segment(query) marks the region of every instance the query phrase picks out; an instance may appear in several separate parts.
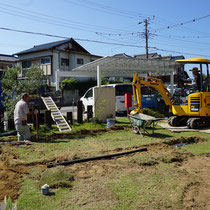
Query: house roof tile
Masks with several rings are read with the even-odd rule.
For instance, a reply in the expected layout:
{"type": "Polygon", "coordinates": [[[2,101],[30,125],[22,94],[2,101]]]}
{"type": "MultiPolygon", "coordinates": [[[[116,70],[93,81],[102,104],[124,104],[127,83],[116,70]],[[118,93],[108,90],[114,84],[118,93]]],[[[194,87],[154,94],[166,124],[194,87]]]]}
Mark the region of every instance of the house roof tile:
{"type": "Polygon", "coordinates": [[[76,42],[74,39],[70,38],[68,39],[62,40],[48,43],[34,46],[34,47],[20,52],[16,53],[16,55],[20,55],[29,53],[38,52],[36,51],[50,50],[55,48],[61,45],[69,42],[73,42],[79,46],[82,50],[84,52],[89,54],[89,52],[76,42]]]}
{"type": "Polygon", "coordinates": [[[15,62],[19,60],[14,56],[12,55],[0,54],[0,61],[2,61],[6,62],[4,61],[9,62],[15,62]]]}

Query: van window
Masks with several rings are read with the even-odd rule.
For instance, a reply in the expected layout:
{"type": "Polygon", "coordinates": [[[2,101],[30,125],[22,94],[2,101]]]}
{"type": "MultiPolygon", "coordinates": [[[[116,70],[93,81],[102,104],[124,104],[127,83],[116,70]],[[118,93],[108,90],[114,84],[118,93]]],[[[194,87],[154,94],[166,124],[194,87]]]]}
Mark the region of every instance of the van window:
{"type": "Polygon", "coordinates": [[[132,93],[132,85],[116,85],[116,96],[124,96],[125,93],[132,93]]]}
{"type": "Polygon", "coordinates": [[[93,97],[93,89],[91,89],[86,93],[85,98],[88,98],[93,97]]]}
{"type": "Polygon", "coordinates": [[[142,86],[141,89],[142,94],[147,95],[151,95],[156,93],[157,91],[152,87],[146,86],[142,86]]]}
{"type": "MultiPolygon", "coordinates": [[[[117,85],[116,88],[116,96],[124,96],[125,93],[130,93],[134,94],[133,93],[132,85],[117,85]]],[[[151,95],[156,93],[156,91],[153,87],[145,86],[141,86],[141,94],[144,95],[151,95]]]]}

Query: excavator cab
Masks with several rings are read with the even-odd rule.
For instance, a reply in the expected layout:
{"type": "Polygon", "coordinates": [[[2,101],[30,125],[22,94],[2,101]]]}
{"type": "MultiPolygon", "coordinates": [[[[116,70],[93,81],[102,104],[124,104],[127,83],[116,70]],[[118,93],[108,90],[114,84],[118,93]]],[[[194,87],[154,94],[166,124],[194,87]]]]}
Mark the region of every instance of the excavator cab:
{"type": "Polygon", "coordinates": [[[172,112],[173,116],[169,118],[168,125],[175,126],[181,126],[186,125],[190,128],[199,128],[204,126],[210,123],[210,87],[209,68],[210,60],[201,58],[193,58],[191,59],[185,59],[177,60],[176,62],[183,67],[187,65],[193,66],[192,71],[194,79],[193,80],[194,84],[194,88],[191,88],[191,92],[187,92],[186,89],[182,89],[182,91],[186,92],[186,99],[184,104],[182,100],[178,104],[176,99],[172,105],[172,112]]]}

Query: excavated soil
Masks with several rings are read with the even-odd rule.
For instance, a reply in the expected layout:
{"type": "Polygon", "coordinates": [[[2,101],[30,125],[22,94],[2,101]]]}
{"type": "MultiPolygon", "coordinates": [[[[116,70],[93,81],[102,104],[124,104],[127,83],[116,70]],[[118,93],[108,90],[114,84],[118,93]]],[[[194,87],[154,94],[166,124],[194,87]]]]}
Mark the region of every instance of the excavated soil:
{"type": "MultiPolygon", "coordinates": [[[[198,156],[188,153],[179,153],[172,145],[180,143],[202,143],[206,139],[195,137],[186,138],[182,137],[177,139],[172,140],[161,143],[146,145],[139,147],[117,148],[110,151],[101,151],[101,153],[108,154],[126,151],[140,148],[147,147],[148,151],[143,153],[153,154],[159,152],[167,158],[159,158],[139,163],[133,161],[126,164],[122,161],[115,161],[115,159],[101,160],[71,165],[70,169],[76,180],[77,179],[87,179],[96,176],[104,176],[115,171],[120,173],[124,170],[136,171],[137,165],[142,170],[148,170],[152,167],[162,162],[170,164],[170,163],[174,163],[187,174],[187,177],[192,175],[196,177],[198,181],[192,183],[185,187],[182,199],[185,209],[210,209],[210,155],[202,155],[198,156]],[[171,158],[167,159],[170,155],[171,158]]],[[[19,181],[21,177],[27,176],[28,170],[33,167],[38,167],[44,169],[50,163],[56,162],[53,159],[43,162],[42,161],[29,164],[20,163],[13,166],[9,165],[9,163],[17,161],[14,154],[5,153],[0,149],[0,200],[3,200],[5,195],[7,196],[11,196],[13,200],[17,199],[20,193],[20,185],[19,181]]],[[[122,160],[135,155],[136,154],[130,154],[130,155],[119,157],[117,158],[122,160]]],[[[89,132],[88,135],[95,135],[97,132],[89,132]]],[[[78,135],[85,135],[82,130],[78,135]]],[[[103,132],[103,129],[101,129],[98,133],[103,132]]],[[[14,143],[13,146],[17,146],[14,143]]],[[[62,161],[60,158],[59,162],[62,161]]]]}
{"type": "Polygon", "coordinates": [[[19,192],[20,186],[19,182],[18,180],[26,173],[27,169],[23,167],[12,167],[8,166],[5,162],[0,161],[0,200],[4,200],[4,196],[9,196],[14,200],[18,198],[20,191],[19,192]]]}
{"type": "Polygon", "coordinates": [[[20,187],[21,187],[20,183],[20,179],[28,174],[28,170],[33,166],[36,165],[36,167],[43,167],[43,165],[39,163],[35,164],[16,164],[12,165],[10,164],[11,162],[16,163],[17,159],[17,158],[14,154],[6,153],[3,152],[2,147],[0,147],[0,201],[3,201],[5,196],[9,196],[13,199],[11,200],[16,200],[18,197],[20,193],[20,187]]]}
{"type": "Polygon", "coordinates": [[[192,174],[197,177],[199,181],[191,184],[185,188],[184,194],[183,197],[183,202],[187,209],[210,209],[210,156],[208,155],[204,155],[200,156],[196,156],[189,159],[183,164],[181,168],[191,174],[192,174]]]}

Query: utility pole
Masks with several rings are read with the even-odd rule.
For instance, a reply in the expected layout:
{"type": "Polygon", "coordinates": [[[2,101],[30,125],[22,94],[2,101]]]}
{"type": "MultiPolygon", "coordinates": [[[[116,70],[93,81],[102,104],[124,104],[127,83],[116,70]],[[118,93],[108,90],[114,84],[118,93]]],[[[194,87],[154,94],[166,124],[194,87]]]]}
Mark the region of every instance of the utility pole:
{"type": "Polygon", "coordinates": [[[144,24],[145,29],[143,33],[142,32],[144,39],[145,37],[145,45],[146,55],[146,59],[150,58],[149,57],[149,48],[148,43],[150,32],[149,34],[148,26],[150,21],[156,18],[155,17],[154,15],[151,19],[150,17],[144,19],[143,21],[138,23],[139,24],[145,23],[144,24]]]}
{"type": "Polygon", "coordinates": [[[148,40],[149,36],[147,35],[149,35],[148,28],[148,20],[146,19],[144,20],[145,26],[144,24],[145,28],[145,37],[146,47],[145,45],[146,53],[146,59],[150,58],[149,57],[148,52],[148,40]]]}

